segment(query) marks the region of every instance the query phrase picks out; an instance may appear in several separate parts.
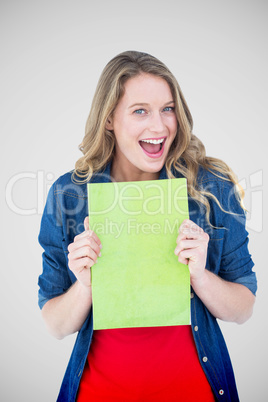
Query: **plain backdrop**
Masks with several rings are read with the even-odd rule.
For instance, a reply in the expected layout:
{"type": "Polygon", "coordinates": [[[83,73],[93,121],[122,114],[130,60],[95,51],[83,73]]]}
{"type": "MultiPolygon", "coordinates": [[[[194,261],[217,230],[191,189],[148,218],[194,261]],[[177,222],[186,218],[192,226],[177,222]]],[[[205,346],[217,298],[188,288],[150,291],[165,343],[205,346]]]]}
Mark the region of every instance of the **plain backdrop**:
{"type": "Polygon", "coordinates": [[[98,78],[106,63],[115,55],[126,50],[144,50],[161,59],[177,77],[194,119],[194,133],[205,143],[208,154],[223,159],[233,168],[246,191],[245,205],[249,211],[247,225],[250,238],[250,251],[254,259],[259,288],[253,317],[242,327],[232,323],[221,324],[232,359],[240,396],[242,402],[267,401],[267,341],[267,224],[265,213],[265,181],[267,177],[267,74],[268,4],[266,0],[189,1],[171,0],[164,2],[159,0],[141,1],[75,1],[2,0],[0,4],[0,41],[1,45],[0,86],[1,105],[0,120],[1,144],[1,258],[0,302],[1,310],[1,374],[0,399],[5,402],[28,401],[50,402],[56,400],[61,381],[76,337],[71,336],[61,341],[54,340],[47,332],[37,306],[37,282],[41,269],[41,249],[37,240],[42,212],[48,189],[58,176],[72,169],[80,154],[78,146],[83,137],[85,124],[98,78]]]}

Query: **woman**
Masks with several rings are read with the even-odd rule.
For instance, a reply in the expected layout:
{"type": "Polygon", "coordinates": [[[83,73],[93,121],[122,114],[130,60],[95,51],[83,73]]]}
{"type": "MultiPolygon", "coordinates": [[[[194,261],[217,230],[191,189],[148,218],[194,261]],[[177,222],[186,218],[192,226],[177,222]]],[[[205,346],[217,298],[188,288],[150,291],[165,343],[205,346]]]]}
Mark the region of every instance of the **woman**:
{"type": "Polygon", "coordinates": [[[226,346],[216,319],[243,323],[251,316],[257,287],[255,274],[252,270],[253,264],[247,247],[248,239],[245,227],[245,215],[237,189],[235,176],[227,165],[218,159],[207,157],[202,143],[192,132],[192,118],[177,81],[165,65],[154,57],[144,53],[129,51],[118,55],[107,64],[100,78],[92,104],[81,149],[83,155],[76,163],[75,170],[59,178],[51,188],[42,220],[39,241],[43,248],[43,272],[39,279],[39,304],[49,331],[59,339],[78,331],[77,339],[63,380],[58,401],[179,401],[210,401],[214,400],[237,401],[238,397],[232,367],[226,346]],[[187,180],[190,220],[184,221],[180,228],[174,251],[181,263],[188,264],[191,284],[191,326],[181,326],[146,328],[129,328],[93,331],[91,283],[91,268],[101,256],[101,239],[88,227],[86,182],[157,180],[184,176],[187,180]]]}

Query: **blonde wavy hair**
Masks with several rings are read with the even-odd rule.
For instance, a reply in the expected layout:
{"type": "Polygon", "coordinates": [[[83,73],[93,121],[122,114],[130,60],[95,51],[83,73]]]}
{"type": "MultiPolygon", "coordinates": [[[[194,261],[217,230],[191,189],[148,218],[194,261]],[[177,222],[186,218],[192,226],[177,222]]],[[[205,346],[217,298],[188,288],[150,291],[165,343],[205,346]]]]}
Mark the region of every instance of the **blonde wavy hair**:
{"type": "Polygon", "coordinates": [[[174,169],[187,179],[188,193],[194,199],[205,206],[207,219],[209,223],[210,205],[208,199],[213,198],[222,210],[221,205],[215,196],[208,191],[198,187],[196,181],[198,170],[200,165],[222,179],[230,181],[236,185],[238,198],[242,206],[243,190],[238,185],[236,176],[227,164],[216,158],[206,156],[206,151],[202,142],[192,133],[193,127],[193,120],[190,112],[177,80],[166,66],[158,59],[146,53],[134,51],[126,51],[116,56],[106,65],[99,79],[86,125],[85,135],[79,148],[84,155],[76,162],[72,180],[82,183],[89,181],[93,174],[102,170],[113,158],[115,147],[115,137],[112,131],[108,131],[105,127],[108,118],[112,116],[118,103],[124,92],[124,86],[127,80],[143,73],[151,74],[163,78],[169,85],[174,98],[178,127],[177,134],[170,148],[165,164],[168,178],[174,178],[174,169]]]}

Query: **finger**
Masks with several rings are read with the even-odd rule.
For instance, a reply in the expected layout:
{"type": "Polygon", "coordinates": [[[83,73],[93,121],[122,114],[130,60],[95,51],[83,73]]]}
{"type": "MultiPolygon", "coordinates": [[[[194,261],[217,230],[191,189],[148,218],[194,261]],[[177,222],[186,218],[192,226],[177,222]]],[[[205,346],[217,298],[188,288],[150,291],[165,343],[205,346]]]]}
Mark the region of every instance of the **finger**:
{"type": "Polygon", "coordinates": [[[84,238],[90,238],[94,239],[95,242],[102,248],[101,242],[99,238],[94,231],[93,231],[89,229],[76,236],[75,235],[74,242],[75,242],[79,241],[84,238]]]}
{"type": "Polygon", "coordinates": [[[178,257],[178,261],[186,265],[188,265],[190,261],[194,262],[197,261],[197,256],[193,249],[188,249],[190,250],[183,250],[179,253],[178,257]]]}
{"type": "Polygon", "coordinates": [[[87,216],[84,220],[84,226],[85,230],[84,232],[85,236],[89,236],[90,237],[92,236],[96,242],[96,243],[100,245],[101,243],[100,239],[99,238],[94,231],[90,229],[89,221],[89,217],[87,216]]]}
{"type": "Polygon", "coordinates": [[[189,223],[181,225],[180,229],[179,230],[179,234],[176,241],[178,245],[178,243],[182,240],[184,239],[195,240],[202,239],[204,235],[207,236],[203,229],[194,223],[195,222],[187,221],[191,223],[189,223]]]}
{"type": "Polygon", "coordinates": [[[89,226],[89,217],[87,216],[84,220],[84,225],[85,231],[89,231],[90,227],[89,226]]]}
{"type": "Polygon", "coordinates": [[[197,240],[193,240],[185,239],[186,240],[181,240],[178,245],[175,249],[175,254],[177,255],[183,250],[193,249],[195,248],[202,247],[206,247],[205,243],[205,239],[204,241],[197,240]]]}
{"type": "Polygon", "coordinates": [[[86,238],[90,240],[91,241],[92,239],[95,245],[96,243],[101,250],[102,246],[101,242],[99,238],[94,231],[90,230],[86,232],[88,234],[86,238]]]}
{"type": "Polygon", "coordinates": [[[195,227],[193,226],[199,227],[195,222],[189,219],[184,219],[181,225],[182,226],[191,227],[195,227]]]}
{"type": "Polygon", "coordinates": [[[187,229],[182,229],[177,237],[176,242],[178,245],[182,241],[188,240],[187,241],[195,240],[197,241],[202,240],[205,233],[206,232],[202,232],[198,234],[197,232],[194,234],[190,231],[187,229]]]}
{"type": "Polygon", "coordinates": [[[203,231],[203,229],[194,222],[190,220],[186,219],[187,220],[184,220],[180,226],[179,232],[180,231],[187,231],[195,233],[202,233],[203,231]]]}
{"type": "Polygon", "coordinates": [[[178,262],[183,263],[181,264],[188,265],[189,263],[189,259],[188,259],[184,257],[180,254],[178,257],[178,262]]]}
{"type": "Polygon", "coordinates": [[[84,230],[83,232],[79,234],[74,237],[74,241],[75,241],[80,238],[86,236],[88,235],[86,234],[90,231],[89,222],[89,217],[87,217],[89,216],[85,217],[84,222],[84,230]]]}
{"type": "Polygon", "coordinates": [[[188,219],[185,219],[181,224],[179,230],[180,231],[184,230],[185,229],[189,229],[193,224],[194,226],[194,222],[188,219]]]}
{"type": "Polygon", "coordinates": [[[87,257],[91,259],[92,259],[95,263],[98,257],[98,256],[97,252],[93,249],[90,247],[87,246],[79,248],[68,254],[69,261],[73,261],[78,260],[82,258],[87,257]]]}
{"type": "Polygon", "coordinates": [[[92,267],[95,263],[96,262],[88,257],[85,257],[78,260],[72,261],[69,262],[69,267],[71,271],[75,274],[79,274],[83,269],[88,269],[92,267]]]}
{"type": "Polygon", "coordinates": [[[204,261],[205,262],[207,254],[207,250],[206,248],[198,247],[200,248],[195,248],[191,249],[183,250],[179,253],[178,258],[180,262],[187,261],[186,264],[190,263],[189,262],[189,261],[202,263],[200,262],[204,261]]]}
{"type": "Polygon", "coordinates": [[[100,252],[101,248],[100,244],[97,243],[94,236],[89,236],[85,237],[80,237],[74,242],[69,245],[68,248],[69,253],[73,253],[77,250],[83,248],[89,248],[94,250],[96,254],[100,256],[100,252]]]}

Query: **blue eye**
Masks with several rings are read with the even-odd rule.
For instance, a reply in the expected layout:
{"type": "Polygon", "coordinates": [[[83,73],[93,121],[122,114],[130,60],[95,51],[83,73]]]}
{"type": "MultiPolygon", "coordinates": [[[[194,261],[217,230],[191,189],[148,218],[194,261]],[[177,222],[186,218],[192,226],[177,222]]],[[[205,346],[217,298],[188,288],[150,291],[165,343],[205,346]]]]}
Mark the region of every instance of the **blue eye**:
{"type": "Polygon", "coordinates": [[[169,111],[167,112],[172,111],[173,111],[176,109],[173,107],[166,107],[162,110],[165,111],[169,111]]]}
{"type": "Polygon", "coordinates": [[[137,114],[141,114],[145,113],[145,110],[143,109],[137,109],[139,110],[135,110],[134,113],[137,114]]]}

